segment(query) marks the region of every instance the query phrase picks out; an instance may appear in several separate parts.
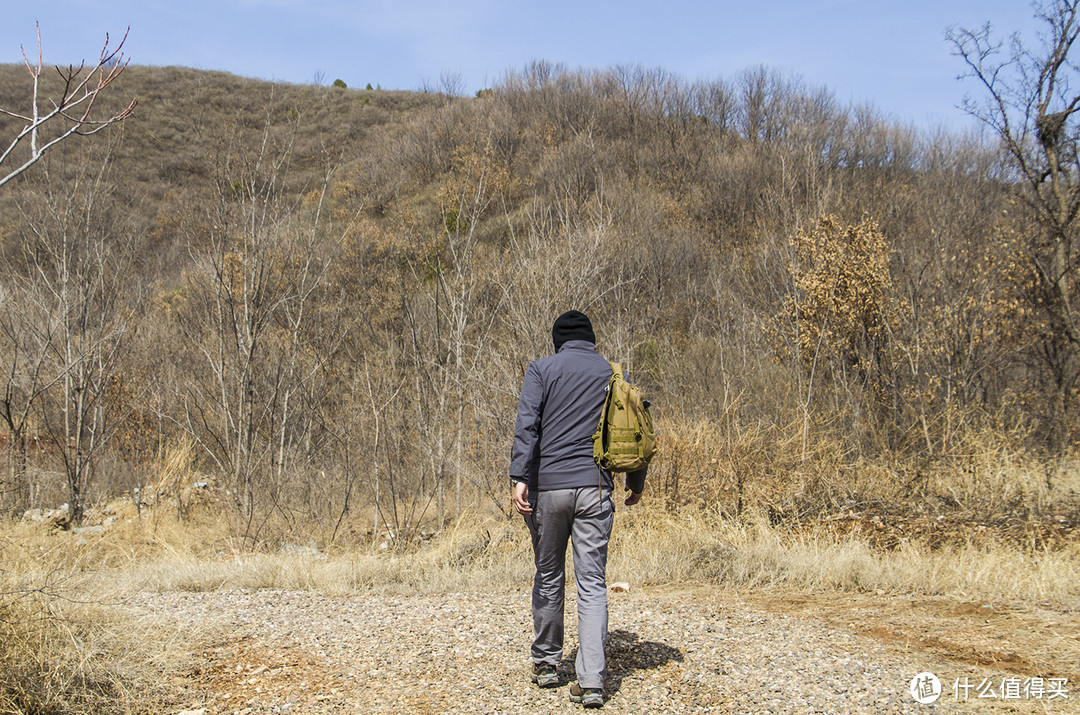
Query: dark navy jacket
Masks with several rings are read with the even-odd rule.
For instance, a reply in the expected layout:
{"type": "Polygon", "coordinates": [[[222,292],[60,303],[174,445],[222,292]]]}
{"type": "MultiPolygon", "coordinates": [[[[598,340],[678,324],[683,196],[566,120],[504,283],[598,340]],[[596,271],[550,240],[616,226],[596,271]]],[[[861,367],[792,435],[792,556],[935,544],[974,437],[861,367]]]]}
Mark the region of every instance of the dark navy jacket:
{"type": "MultiPolygon", "coordinates": [[[[611,372],[611,365],[597,351],[593,342],[572,340],[563,344],[557,353],[532,362],[527,369],[518,406],[510,469],[511,478],[516,481],[527,481],[531,492],[602,485],[609,490],[613,488],[611,475],[598,467],[593,458],[592,438],[599,421],[611,372]]],[[[627,479],[631,488],[638,492],[644,487],[645,469],[627,479]]]]}

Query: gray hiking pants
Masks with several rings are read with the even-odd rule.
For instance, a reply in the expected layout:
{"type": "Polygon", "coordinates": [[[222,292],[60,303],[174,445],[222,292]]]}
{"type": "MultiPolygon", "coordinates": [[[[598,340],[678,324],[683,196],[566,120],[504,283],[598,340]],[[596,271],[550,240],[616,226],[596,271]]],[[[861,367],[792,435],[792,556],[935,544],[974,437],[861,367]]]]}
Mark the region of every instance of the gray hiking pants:
{"type": "Polygon", "coordinates": [[[605,654],[608,620],[606,576],[606,561],[614,514],[611,491],[591,487],[536,492],[532,515],[525,518],[531,534],[536,569],[532,594],[532,611],[534,626],[534,641],[530,650],[533,663],[557,666],[562,657],[564,632],[565,555],[568,538],[572,542],[577,594],[578,636],[579,644],[575,666],[579,685],[584,688],[602,688],[606,671],[605,654]]]}

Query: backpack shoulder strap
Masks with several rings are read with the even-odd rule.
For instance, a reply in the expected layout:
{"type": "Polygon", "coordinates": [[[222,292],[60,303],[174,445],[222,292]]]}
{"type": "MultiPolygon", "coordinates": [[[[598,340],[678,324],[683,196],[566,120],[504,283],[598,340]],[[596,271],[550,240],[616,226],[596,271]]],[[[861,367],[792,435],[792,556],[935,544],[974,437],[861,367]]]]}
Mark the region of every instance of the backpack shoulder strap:
{"type": "Polygon", "coordinates": [[[612,368],[614,374],[622,377],[622,371],[621,364],[613,361],[609,361],[609,363],[612,368]]]}

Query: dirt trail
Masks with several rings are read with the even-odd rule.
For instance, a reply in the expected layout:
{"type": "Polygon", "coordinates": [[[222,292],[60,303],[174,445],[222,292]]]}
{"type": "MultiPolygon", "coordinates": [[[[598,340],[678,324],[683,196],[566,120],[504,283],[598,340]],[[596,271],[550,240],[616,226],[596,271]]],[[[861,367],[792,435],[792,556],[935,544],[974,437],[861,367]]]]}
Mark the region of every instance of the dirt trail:
{"type": "MultiPolygon", "coordinates": [[[[642,589],[611,595],[608,698],[604,713],[925,713],[929,712],[1080,713],[1080,691],[1072,692],[1080,678],[1080,619],[1077,614],[1002,608],[981,604],[877,596],[734,594],[701,589],[679,591],[642,589]],[[909,692],[911,679],[924,670],[936,674],[944,690],[935,705],[918,704],[909,692]]],[[[161,618],[173,626],[206,628],[213,638],[180,684],[185,696],[177,708],[213,713],[508,713],[577,712],[567,699],[576,639],[572,598],[567,602],[567,639],[562,688],[540,691],[528,682],[526,652],[531,633],[527,593],[328,596],[310,592],[226,591],[221,592],[140,594],[127,604],[149,618],[161,618]]]]}

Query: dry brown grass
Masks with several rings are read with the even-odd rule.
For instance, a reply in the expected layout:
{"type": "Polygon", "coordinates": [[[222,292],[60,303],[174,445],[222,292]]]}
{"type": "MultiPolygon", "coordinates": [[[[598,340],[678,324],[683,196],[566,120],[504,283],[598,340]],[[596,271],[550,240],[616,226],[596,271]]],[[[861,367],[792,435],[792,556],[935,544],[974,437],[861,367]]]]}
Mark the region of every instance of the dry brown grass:
{"type": "Polygon", "coordinates": [[[682,585],[705,582],[742,589],[881,592],[889,594],[913,594],[985,600],[989,602],[1039,604],[1070,611],[1080,593],[1080,544],[1057,551],[1032,552],[1013,545],[999,543],[983,545],[960,544],[934,549],[920,543],[909,543],[892,550],[878,549],[854,535],[836,535],[823,529],[792,530],[773,526],[763,516],[737,522],[699,513],[675,514],[647,510],[624,517],[614,537],[610,578],[635,583],[682,585]]]}
{"type": "MultiPolygon", "coordinates": [[[[1080,546],[1074,542],[1052,549],[996,539],[959,539],[945,544],[914,539],[888,548],[876,547],[863,531],[836,532],[827,521],[798,526],[773,524],[759,513],[737,521],[701,509],[666,510],[654,500],[632,509],[619,507],[611,550],[609,579],[640,585],[675,586],[706,584],[743,589],[881,592],[1047,606],[1067,610],[1074,608],[1080,591],[1080,546]]],[[[226,515],[208,507],[179,522],[173,510],[136,517],[132,511],[109,528],[93,535],[54,534],[47,536],[66,552],[69,562],[124,591],[212,590],[238,588],[271,588],[315,590],[331,594],[352,594],[366,591],[433,592],[526,589],[533,570],[527,532],[519,519],[490,513],[470,512],[431,538],[383,550],[367,542],[324,549],[278,542],[253,550],[229,536],[230,522],[226,515]]]]}
{"type": "Polygon", "coordinates": [[[0,713],[155,713],[170,699],[168,675],[187,662],[191,642],[200,636],[192,631],[181,633],[168,625],[124,613],[122,595],[93,569],[86,552],[69,534],[40,528],[32,530],[24,527],[6,528],[0,536],[0,677],[0,713]]]}
{"type": "Polygon", "coordinates": [[[674,419],[665,424],[659,463],[650,472],[650,481],[667,504],[678,507],[689,506],[737,516],[740,502],[746,511],[763,510],[789,517],[819,515],[868,504],[885,505],[892,514],[938,514],[961,513],[986,519],[1016,516],[1027,519],[1073,513],[1080,504],[1080,457],[1072,453],[1051,459],[1022,448],[1027,441],[1022,434],[990,429],[956,430],[947,454],[918,458],[885,452],[862,455],[819,424],[811,424],[803,437],[803,424],[796,418],[784,426],[734,426],[726,420],[674,419]]]}
{"type": "Polygon", "coordinates": [[[492,519],[466,517],[430,541],[385,551],[365,545],[322,552],[309,546],[285,544],[272,550],[251,551],[233,548],[231,543],[221,542],[222,548],[212,553],[191,542],[163,544],[154,557],[131,563],[116,573],[130,589],[158,591],[183,590],[195,591],[240,588],[271,588],[313,590],[338,595],[369,591],[422,592],[479,591],[518,586],[531,576],[531,556],[523,525],[492,519]]]}

